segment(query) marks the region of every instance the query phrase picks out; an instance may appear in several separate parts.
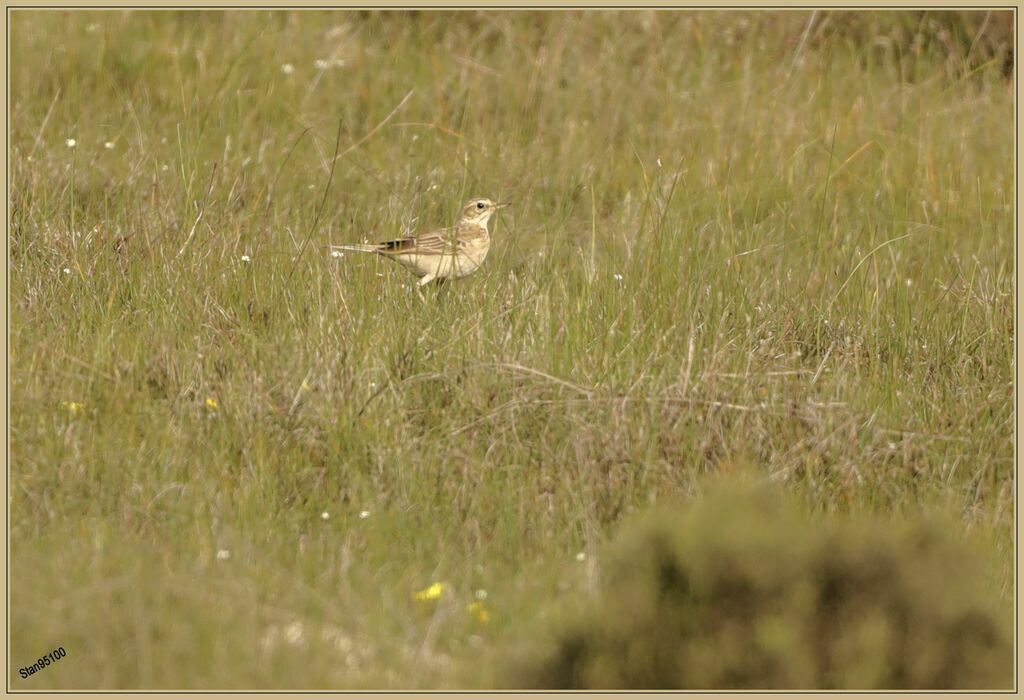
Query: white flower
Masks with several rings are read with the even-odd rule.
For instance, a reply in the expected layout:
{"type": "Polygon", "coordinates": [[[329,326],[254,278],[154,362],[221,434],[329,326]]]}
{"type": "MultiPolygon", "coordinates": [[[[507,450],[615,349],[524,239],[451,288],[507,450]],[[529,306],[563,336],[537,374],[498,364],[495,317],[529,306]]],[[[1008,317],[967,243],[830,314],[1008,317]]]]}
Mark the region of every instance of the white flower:
{"type": "Polygon", "coordinates": [[[217,551],[216,555],[216,559],[221,561],[225,561],[230,559],[231,555],[230,551],[226,549],[222,549],[217,551]]]}
{"type": "Polygon", "coordinates": [[[338,258],[342,257],[344,254],[342,251],[338,250],[332,250],[330,254],[332,256],[330,257],[338,258]]]}
{"type": "Polygon", "coordinates": [[[359,514],[358,518],[363,519],[369,518],[370,514],[371,514],[369,510],[362,510],[359,514]]]}
{"type": "Polygon", "coordinates": [[[321,519],[325,521],[330,519],[330,513],[326,511],[325,511],[320,514],[321,519]]]}
{"type": "Polygon", "coordinates": [[[662,163],[660,158],[657,158],[656,161],[657,167],[660,168],[662,167],[662,163]]]}
{"type": "Polygon", "coordinates": [[[64,267],[62,271],[63,271],[63,273],[67,275],[71,274],[71,269],[67,267],[64,267]]]}
{"type": "Polygon", "coordinates": [[[285,638],[288,643],[292,645],[297,645],[303,640],[304,634],[303,624],[297,620],[289,625],[285,630],[285,638]]]}
{"type": "Polygon", "coordinates": [[[620,274],[616,273],[612,277],[617,281],[623,281],[624,277],[620,274]]]}
{"type": "Polygon", "coordinates": [[[74,138],[69,138],[65,140],[65,143],[68,148],[73,148],[76,146],[77,142],[74,138]]]}
{"type": "Polygon", "coordinates": [[[104,143],[104,148],[108,150],[111,150],[115,148],[115,143],[110,141],[108,141],[104,143]]]}
{"type": "Polygon", "coordinates": [[[294,72],[294,68],[292,64],[288,63],[281,64],[281,70],[285,75],[290,75],[294,72]]]}
{"type": "Polygon", "coordinates": [[[487,598],[487,591],[483,589],[479,589],[475,591],[474,595],[477,600],[482,601],[487,598]]]}
{"type": "Polygon", "coordinates": [[[249,255],[243,254],[241,257],[241,261],[246,263],[251,262],[251,259],[249,255]]]}
{"type": "Polygon", "coordinates": [[[586,556],[585,552],[580,551],[582,552],[577,553],[575,557],[576,561],[581,562],[585,561],[586,560],[586,556]]]}

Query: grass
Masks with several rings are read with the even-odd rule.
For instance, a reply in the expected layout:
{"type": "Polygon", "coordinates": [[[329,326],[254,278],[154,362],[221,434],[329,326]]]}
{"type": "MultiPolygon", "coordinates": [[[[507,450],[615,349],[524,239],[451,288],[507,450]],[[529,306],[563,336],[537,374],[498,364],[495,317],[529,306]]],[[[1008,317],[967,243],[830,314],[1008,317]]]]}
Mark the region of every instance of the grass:
{"type": "Polygon", "coordinates": [[[10,275],[11,686],[15,688],[459,687],[468,664],[519,637],[559,601],[585,596],[599,570],[598,554],[626,515],[667,499],[700,499],[709,477],[748,468],[823,515],[942,512],[994,545],[1007,607],[1013,585],[1013,86],[984,40],[957,47],[949,26],[978,30],[981,16],[912,13],[566,12],[18,12],[11,20],[10,275]],[[478,275],[419,295],[405,270],[370,257],[329,258],[323,244],[393,236],[415,226],[447,222],[471,195],[515,202],[492,222],[493,252],[478,275]],[[58,645],[68,657],[24,681],[16,671],[58,645]],[[441,602],[424,606],[410,597],[436,580],[447,583],[441,602]],[[483,625],[464,609],[483,588],[491,620],[483,625]]]}

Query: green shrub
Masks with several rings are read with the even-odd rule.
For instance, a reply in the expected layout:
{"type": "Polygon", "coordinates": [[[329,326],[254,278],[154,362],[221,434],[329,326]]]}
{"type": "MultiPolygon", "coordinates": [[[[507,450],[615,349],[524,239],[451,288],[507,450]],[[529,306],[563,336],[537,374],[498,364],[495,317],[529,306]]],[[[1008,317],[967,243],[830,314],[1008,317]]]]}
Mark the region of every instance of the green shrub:
{"type": "Polygon", "coordinates": [[[512,685],[553,688],[1005,688],[1012,684],[1012,649],[1009,604],[1000,606],[998,593],[983,573],[988,562],[950,527],[929,520],[869,521],[805,516],[771,491],[728,491],[716,493],[689,508],[653,513],[623,534],[613,546],[596,601],[571,616],[556,632],[554,645],[523,663],[512,685]]]}

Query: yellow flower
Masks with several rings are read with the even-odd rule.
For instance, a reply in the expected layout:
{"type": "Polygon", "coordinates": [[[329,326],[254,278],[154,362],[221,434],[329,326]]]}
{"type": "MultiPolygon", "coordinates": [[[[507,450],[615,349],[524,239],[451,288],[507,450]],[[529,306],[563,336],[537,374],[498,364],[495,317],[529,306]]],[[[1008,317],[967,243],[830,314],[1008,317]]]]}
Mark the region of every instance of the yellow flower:
{"type": "Polygon", "coordinates": [[[64,409],[72,416],[76,416],[81,415],[84,411],[84,406],[81,402],[67,401],[61,401],[60,405],[64,409]]]}
{"type": "Polygon", "coordinates": [[[425,602],[439,599],[442,595],[446,587],[444,583],[436,582],[422,590],[414,593],[412,595],[413,600],[420,602],[425,602]]]}
{"type": "Polygon", "coordinates": [[[469,604],[466,609],[479,624],[487,624],[490,620],[490,613],[487,609],[482,601],[476,601],[469,604]]]}
{"type": "Polygon", "coordinates": [[[205,401],[205,407],[211,411],[217,411],[219,407],[218,401],[212,397],[208,397],[205,401]]]}

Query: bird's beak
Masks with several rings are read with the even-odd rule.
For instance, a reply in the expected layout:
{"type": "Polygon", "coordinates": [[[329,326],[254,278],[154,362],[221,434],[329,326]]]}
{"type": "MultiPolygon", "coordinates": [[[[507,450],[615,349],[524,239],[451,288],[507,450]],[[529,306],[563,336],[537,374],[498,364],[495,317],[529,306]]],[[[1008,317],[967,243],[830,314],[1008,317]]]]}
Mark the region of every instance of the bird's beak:
{"type": "Polygon", "coordinates": [[[510,202],[505,202],[501,203],[496,203],[495,206],[496,209],[504,208],[510,205],[512,203],[510,202]]]}

